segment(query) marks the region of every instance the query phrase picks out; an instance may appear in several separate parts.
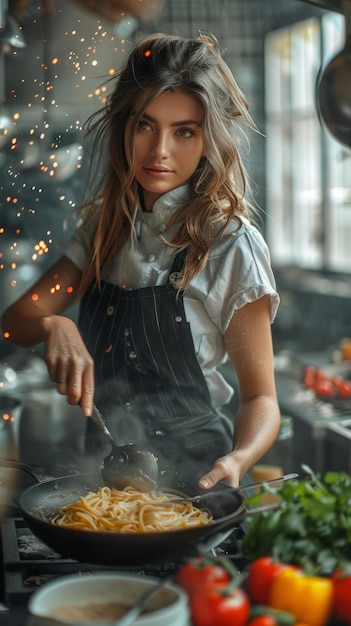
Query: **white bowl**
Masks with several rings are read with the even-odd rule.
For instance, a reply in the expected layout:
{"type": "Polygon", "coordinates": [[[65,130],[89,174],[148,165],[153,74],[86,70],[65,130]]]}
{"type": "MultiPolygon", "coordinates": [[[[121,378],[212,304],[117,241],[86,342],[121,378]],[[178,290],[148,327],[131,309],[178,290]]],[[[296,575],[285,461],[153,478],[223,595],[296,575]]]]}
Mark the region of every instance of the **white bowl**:
{"type": "MultiPolygon", "coordinates": [[[[115,573],[82,573],[81,575],[73,574],[58,578],[45,584],[34,592],[29,600],[28,606],[29,618],[27,622],[28,626],[44,626],[50,624],[60,626],[72,625],[77,626],[112,626],[114,621],[96,617],[88,619],[83,617],[72,619],[60,616],[53,617],[52,613],[55,609],[70,606],[86,607],[90,604],[107,604],[114,603],[132,606],[140,595],[150,587],[159,583],[158,579],[142,575],[115,573]]],[[[154,594],[147,603],[147,612],[141,615],[132,623],[135,626],[187,626],[189,619],[188,597],[184,591],[175,584],[168,583],[154,594]]]]}

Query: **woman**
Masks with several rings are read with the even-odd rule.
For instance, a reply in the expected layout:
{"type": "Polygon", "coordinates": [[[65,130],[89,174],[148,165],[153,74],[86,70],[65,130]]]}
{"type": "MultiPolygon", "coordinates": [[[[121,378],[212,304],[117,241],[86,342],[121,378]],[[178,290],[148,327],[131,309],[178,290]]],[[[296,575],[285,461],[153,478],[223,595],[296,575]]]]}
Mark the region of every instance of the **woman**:
{"type": "MultiPolygon", "coordinates": [[[[88,130],[94,138],[88,196],[82,210],[82,222],[70,241],[65,243],[62,258],[18,301],[8,308],[3,317],[4,337],[24,347],[44,341],[49,375],[71,404],[80,403],[84,416],[90,416],[94,398],[119,442],[144,444],[158,457],[160,469],[196,476],[200,487],[207,489],[222,481],[235,486],[272,445],[278,433],[280,419],[274,380],[271,326],[279,301],[265,241],[248,219],[247,182],[240,154],[245,125],[255,130],[246,101],[219,52],[216,38],[200,32],[197,39],[157,34],[148,37],[135,46],[104,109],[91,118],[88,130]],[[239,383],[240,406],[235,419],[234,439],[231,422],[220,411],[230,400],[233,391],[217,369],[230,357],[239,383]],[[79,326],[62,314],[80,298],[79,326]]],[[[87,452],[97,459],[104,457],[103,441],[91,420],[87,422],[87,452]]]]}

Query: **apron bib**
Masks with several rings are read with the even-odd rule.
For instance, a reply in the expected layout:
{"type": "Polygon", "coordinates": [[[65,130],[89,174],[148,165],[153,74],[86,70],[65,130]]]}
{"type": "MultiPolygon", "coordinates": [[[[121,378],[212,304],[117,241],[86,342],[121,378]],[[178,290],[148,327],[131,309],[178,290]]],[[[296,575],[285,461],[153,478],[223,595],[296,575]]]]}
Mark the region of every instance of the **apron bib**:
{"type": "MultiPolygon", "coordinates": [[[[101,289],[91,286],[82,298],[79,316],[79,325],[83,339],[94,360],[96,393],[95,400],[119,445],[133,442],[148,448],[158,458],[160,470],[176,469],[188,472],[195,470],[198,475],[208,471],[215,459],[229,452],[232,448],[232,435],[225,420],[220,417],[212,407],[208,387],[196,357],[190,326],[186,319],[182,293],[178,293],[172,282],[183,262],[184,252],[176,256],[166,285],[128,290],[107,282],[101,282],[101,289]]],[[[87,421],[87,454],[101,458],[110,451],[109,444],[92,421],[87,421]]]]}

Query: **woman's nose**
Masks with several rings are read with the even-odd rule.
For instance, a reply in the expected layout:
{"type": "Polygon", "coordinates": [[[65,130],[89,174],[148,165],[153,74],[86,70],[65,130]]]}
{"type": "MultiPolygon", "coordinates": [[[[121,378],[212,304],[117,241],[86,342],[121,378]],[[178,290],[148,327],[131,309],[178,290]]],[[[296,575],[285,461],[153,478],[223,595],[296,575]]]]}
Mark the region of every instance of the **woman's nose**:
{"type": "Polygon", "coordinates": [[[162,158],[166,158],[170,152],[170,141],[167,133],[160,132],[155,136],[155,140],[153,145],[152,152],[156,155],[162,158]]]}

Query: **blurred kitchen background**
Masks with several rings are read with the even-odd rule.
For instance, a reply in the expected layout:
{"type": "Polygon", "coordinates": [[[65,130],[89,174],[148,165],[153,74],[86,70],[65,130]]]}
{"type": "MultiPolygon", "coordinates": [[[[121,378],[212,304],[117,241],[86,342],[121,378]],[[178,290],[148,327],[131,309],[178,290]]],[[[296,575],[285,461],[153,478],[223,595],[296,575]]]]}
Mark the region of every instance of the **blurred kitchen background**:
{"type": "MultiPolygon", "coordinates": [[[[69,0],[0,0],[0,313],[30,285],[57,256],[57,243],[67,236],[73,226],[72,213],[81,201],[87,166],[82,127],[89,114],[102,105],[109,88],[107,80],[113,76],[135,42],[149,32],[158,31],[196,36],[198,29],[211,31],[218,39],[225,58],[249,100],[253,116],[261,132],[250,137],[252,147],[246,159],[261,217],[260,227],[268,243],[282,303],[273,327],[278,394],[284,419],[281,436],[270,456],[284,469],[298,471],[302,462],[317,470],[349,470],[351,399],[320,398],[303,384],[303,370],[308,364],[351,379],[351,369],[344,339],[351,336],[351,144],[335,138],[320,119],[317,82],[328,61],[345,45],[345,16],[351,1],[249,0],[152,0],[147,11],[148,0],[130,0],[130,7],[140,6],[136,16],[123,9],[115,23],[69,0]]],[[[74,466],[81,451],[84,423],[79,410],[68,406],[47,378],[41,346],[23,351],[0,339],[0,454],[38,466],[74,466]]],[[[349,97],[348,114],[351,125],[351,101],[349,97]]],[[[235,411],[235,399],[227,411],[235,411]]]]}

